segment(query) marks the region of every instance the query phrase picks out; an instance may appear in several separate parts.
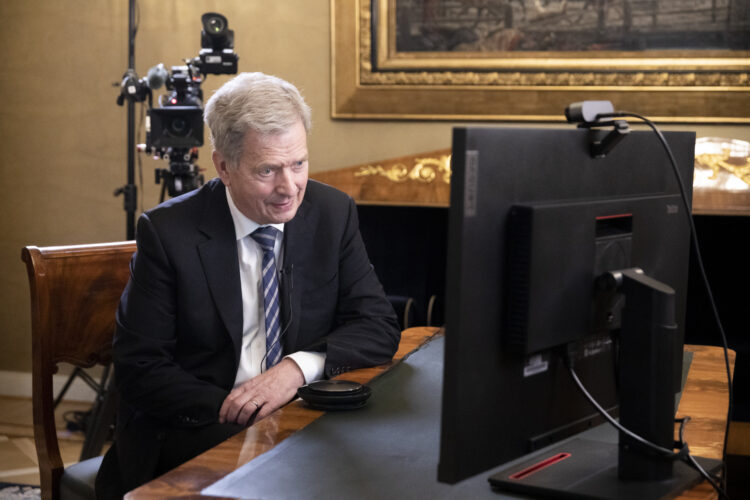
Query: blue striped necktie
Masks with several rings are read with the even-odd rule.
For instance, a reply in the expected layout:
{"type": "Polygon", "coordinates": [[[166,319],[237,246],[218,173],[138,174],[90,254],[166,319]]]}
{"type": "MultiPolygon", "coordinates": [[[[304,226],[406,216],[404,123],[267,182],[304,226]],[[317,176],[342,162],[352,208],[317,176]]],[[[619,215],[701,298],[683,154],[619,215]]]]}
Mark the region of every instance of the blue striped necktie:
{"type": "Polygon", "coordinates": [[[266,339],[266,367],[270,368],[281,360],[280,327],[280,314],[279,289],[274,250],[275,240],[278,230],[270,226],[265,226],[257,229],[250,235],[260,246],[263,251],[262,266],[262,283],[264,303],[266,339]]]}

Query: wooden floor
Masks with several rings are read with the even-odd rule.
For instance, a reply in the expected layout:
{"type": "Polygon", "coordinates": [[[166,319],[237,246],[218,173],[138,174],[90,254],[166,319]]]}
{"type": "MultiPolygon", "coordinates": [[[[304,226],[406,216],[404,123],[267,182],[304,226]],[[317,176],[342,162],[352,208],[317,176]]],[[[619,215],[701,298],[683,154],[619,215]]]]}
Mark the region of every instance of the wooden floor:
{"type": "MultiPolygon", "coordinates": [[[[33,437],[32,412],[31,398],[0,396],[0,483],[16,483],[39,486],[39,476],[37,466],[37,459],[33,437]]],[[[66,466],[77,462],[83,442],[83,433],[67,431],[64,416],[67,412],[84,411],[90,409],[91,403],[85,403],[69,401],[63,401],[58,407],[56,413],[59,444],[63,460],[66,466]]]]}

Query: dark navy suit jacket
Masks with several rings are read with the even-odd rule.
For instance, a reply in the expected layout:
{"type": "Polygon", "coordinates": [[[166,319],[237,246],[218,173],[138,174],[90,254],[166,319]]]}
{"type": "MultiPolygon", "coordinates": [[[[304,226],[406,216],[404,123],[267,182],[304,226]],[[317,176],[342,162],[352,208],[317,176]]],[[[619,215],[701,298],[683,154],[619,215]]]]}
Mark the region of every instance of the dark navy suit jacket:
{"type": "MultiPolygon", "coordinates": [[[[216,178],[197,190],[169,201],[141,215],[137,228],[137,251],[131,263],[131,277],[120,301],[114,345],[115,379],[121,399],[115,440],[125,489],[149,479],[158,457],[160,441],[168,430],[196,427],[217,422],[219,408],[233,386],[240,356],[243,319],[236,238],[223,184],[216,178]]],[[[325,375],[330,377],[352,369],[386,363],[396,351],[401,336],[396,318],[370,263],[359,232],[356,208],[350,196],[311,179],[296,216],[284,226],[284,259],[280,271],[280,282],[284,352],[311,350],[326,352],[325,375]]]]}

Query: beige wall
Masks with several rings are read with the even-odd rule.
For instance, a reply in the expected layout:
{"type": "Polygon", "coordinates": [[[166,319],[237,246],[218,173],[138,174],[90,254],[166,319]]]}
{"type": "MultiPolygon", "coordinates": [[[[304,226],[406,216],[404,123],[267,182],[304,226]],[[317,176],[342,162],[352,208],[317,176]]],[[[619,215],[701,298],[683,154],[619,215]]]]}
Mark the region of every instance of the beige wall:
{"type": "MultiPolygon", "coordinates": [[[[0,261],[4,267],[0,283],[0,370],[30,371],[30,319],[27,278],[20,256],[22,246],[84,243],[125,239],[125,218],[121,198],[113,198],[112,191],[126,182],[126,111],[114,103],[119,91],[111,85],[119,81],[127,65],[127,0],[51,1],[1,0],[0,11],[4,29],[0,31],[0,185],[3,191],[0,200],[0,261]]],[[[200,43],[200,14],[211,10],[225,14],[236,33],[236,47],[241,71],[262,71],[280,76],[297,84],[314,110],[314,126],[310,141],[311,169],[323,170],[450,146],[451,123],[431,122],[334,121],[330,119],[329,1],[321,0],[250,1],[246,0],[200,1],[140,0],[140,22],[136,45],[136,70],[141,77],[155,63],[162,62],[168,67],[197,54],[200,43]]],[[[142,197],[144,210],[157,204],[159,190],[153,179],[154,166],[165,166],[144,157],[142,197]]],[[[699,127],[665,127],[697,130],[699,136],[716,135],[750,140],[750,127],[703,126],[699,127]]],[[[230,77],[209,75],[203,86],[206,96],[230,77]]],[[[213,177],[208,148],[204,148],[198,163],[213,177]]]]}

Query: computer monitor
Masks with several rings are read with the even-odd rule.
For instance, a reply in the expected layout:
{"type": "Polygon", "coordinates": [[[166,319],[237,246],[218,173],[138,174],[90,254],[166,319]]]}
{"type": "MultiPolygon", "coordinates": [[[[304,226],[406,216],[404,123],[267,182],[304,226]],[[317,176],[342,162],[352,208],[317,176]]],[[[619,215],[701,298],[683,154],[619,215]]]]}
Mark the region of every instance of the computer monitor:
{"type": "MultiPolygon", "coordinates": [[[[668,366],[681,369],[690,236],[688,217],[673,170],[656,134],[633,130],[603,158],[592,158],[591,144],[608,133],[602,130],[467,127],[454,129],[446,284],[445,317],[446,331],[440,453],[438,480],[453,483],[512,460],[591,427],[603,421],[574,384],[564,362],[566,355],[575,360],[575,369],[583,383],[606,410],[618,414],[618,336],[621,326],[623,294],[596,292],[596,278],[609,271],[638,268],[650,278],[673,288],[675,328],[668,366]]],[[[695,136],[690,132],[665,132],[688,188],[687,198],[690,203],[695,136]]]]}

